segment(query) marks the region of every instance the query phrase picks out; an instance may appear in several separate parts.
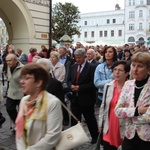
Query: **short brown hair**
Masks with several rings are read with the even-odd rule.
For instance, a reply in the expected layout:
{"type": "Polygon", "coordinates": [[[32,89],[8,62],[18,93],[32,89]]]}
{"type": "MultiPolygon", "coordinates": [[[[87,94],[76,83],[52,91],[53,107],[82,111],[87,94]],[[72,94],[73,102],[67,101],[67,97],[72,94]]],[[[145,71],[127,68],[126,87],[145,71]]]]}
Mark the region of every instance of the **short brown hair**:
{"type": "Polygon", "coordinates": [[[42,65],[34,63],[31,63],[27,64],[23,67],[21,72],[21,76],[29,74],[29,75],[33,75],[35,79],[36,82],[40,80],[44,81],[43,82],[41,88],[43,90],[45,90],[46,89],[49,82],[50,76],[48,72],[42,65]]]}

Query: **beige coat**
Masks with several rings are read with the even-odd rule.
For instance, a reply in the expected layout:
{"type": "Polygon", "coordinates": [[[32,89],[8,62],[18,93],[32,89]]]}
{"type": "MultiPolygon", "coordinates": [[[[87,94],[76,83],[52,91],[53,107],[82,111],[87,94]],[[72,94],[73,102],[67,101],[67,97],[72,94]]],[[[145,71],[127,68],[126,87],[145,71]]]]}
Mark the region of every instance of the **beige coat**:
{"type": "Polygon", "coordinates": [[[65,72],[66,74],[65,66],[59,62],[54,66],[53,71],[52,73],[51,71],[52,76],[58,80],[58,81],[63,82],[65,78],[65,72]]]}
{"type": "MultiPolygon", "coordinates": [[[[48,107],[47,105],[47,119],[46,121],[36,120],[30,120],[28,128],[29,129],[27,134],[29,147],[27,149],[25,145],[25,141],[24,137],[19,138],[21,139],[16,139],[16,144],[17,150],[53,150],[58,141],[62,130],[62,113],[60,100],[51,94],[47,92],[46,93],[48,107]]],[[[30,98],[28,97],[30,96],[26,96],[22,98],[20,106],[20,109],[22,109],[23,102],[30,98]]]]}
{"type": "Polygon", "coordinates": [[[10,72],[10,68],[8,66],[8,71],[7,75],[8,75],[9,86],[8,91],[8,95],[6,95],[10,98],[14,100],[20,100],[24,95],[22,91],[22,88],[20,83],[21,77],[21,70],[24,65],[23,64],[19,62],[18,66],[17,66],[13,72],[13,73],[10,72]]]}

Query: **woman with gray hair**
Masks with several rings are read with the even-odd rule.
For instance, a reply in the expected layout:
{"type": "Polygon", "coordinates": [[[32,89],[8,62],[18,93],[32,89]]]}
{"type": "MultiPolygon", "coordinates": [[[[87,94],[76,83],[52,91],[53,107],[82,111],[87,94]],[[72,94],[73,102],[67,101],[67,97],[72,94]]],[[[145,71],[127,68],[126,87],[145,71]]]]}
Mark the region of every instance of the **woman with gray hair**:
{"type": "Polygon", "coordinates": [[[52,68],[54,69],[51,70],[52,76],[61,82],[63,82],[65,77],[66,69],[65,71],[65,66],[59,62],[59,58],[60,56],[59,52],[53,51],[50,53],[50,59],[52,64],[52,68]]]}
{"type": "MultiPolygon", "coordinates": [[[[63,90],[62,83],[56,79],[52,77],[51,73],[50,74],[50,79],[46,90],[50,93],[54,95],[59,98],[62,102],[63,103],[66,105],[65,101],[64,100],[64,94],[63,90]]],[[[43,58],[42,58],[38,60],[37,61],[36,63],[43,65],[46,69],[47,71],[48,69],[48,73],[49,71],[50,73],[52,69],[52,65],[49,59],[43,58]]],[[[66,110],[62,107],[63,115],[63,124],[65,125],[64,123],[68,116],[68,114],[66,110]]]]}

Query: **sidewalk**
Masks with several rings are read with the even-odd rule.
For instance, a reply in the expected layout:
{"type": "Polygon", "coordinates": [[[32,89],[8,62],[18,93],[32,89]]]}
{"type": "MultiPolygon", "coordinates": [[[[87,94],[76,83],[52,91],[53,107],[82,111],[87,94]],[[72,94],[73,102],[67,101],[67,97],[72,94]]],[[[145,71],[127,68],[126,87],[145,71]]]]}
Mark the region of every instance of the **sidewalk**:
{"type": "MultiPolygon", "coordinates": [[[[0,148],[4,148],[4,150],[16,150],[15,141],[15,134],[14,136],[10,129],[10,120],[7,114],[4,103],[5,103],[5,99],[4,101],[1,106],[1,108],[0,106],[2,112],[6,119],[6,121],[3,125],[1,129],[0,127],[0,148]]],[[[94,150],[95,146],[95,144],[90,144],[90,140],[88,143],[86,143],[83,145],[79,147],[74,149],[75,150],[94,150]]],[[[82,123],[87,134],[90,138],[91,141],[91,138],[89,132],[85,123],[83,121],[82,123]]],[[[98,112],[99,108],[96,107],[95,110],[96,110],[95,113],[96,117],[98,117],[98,112]]]]}

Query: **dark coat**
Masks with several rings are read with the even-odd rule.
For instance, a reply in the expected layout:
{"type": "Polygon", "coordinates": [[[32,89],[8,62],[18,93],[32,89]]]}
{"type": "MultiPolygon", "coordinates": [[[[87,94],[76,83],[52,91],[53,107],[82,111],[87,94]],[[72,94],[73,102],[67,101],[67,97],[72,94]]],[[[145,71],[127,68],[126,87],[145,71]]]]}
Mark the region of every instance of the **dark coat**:
{"type": "Polygon", "coordinates": [[[51,77],[49,83],[47,87],[47,91],[52,94],[59,98],[63,103],[64,100],[64,95],[62,86],[61,82],[56,79],[51,77]]]}

